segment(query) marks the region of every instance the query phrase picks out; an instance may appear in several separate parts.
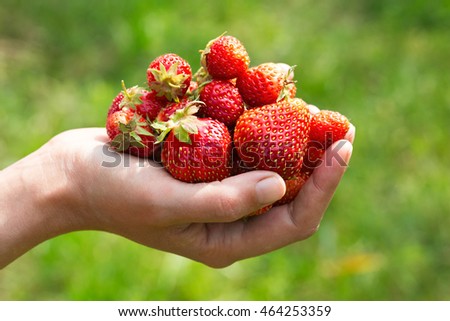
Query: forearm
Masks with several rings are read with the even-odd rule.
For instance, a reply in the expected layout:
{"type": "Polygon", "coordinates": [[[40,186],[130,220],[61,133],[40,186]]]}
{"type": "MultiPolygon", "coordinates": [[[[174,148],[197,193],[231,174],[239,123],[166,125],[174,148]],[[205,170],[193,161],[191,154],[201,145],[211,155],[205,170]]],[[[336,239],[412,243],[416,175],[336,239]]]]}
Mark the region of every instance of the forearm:
{"type": "Polygon", "coordinates": [[[45,151],[39,150],[0,172],[0,268],[2,268],[41,242],[56,236],[79,228],[79,223],[71,213],[73,198],[69,196],[70,183],[63,170],[64,164],[45,151]]]}

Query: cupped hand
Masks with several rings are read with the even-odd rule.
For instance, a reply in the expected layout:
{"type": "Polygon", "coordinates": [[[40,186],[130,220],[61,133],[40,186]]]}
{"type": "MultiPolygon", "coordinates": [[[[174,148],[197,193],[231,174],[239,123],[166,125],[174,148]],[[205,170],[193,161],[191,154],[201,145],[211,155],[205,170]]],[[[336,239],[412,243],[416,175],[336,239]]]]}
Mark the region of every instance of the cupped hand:
{"type": "Polygon", "coordinates": [[[38,244],[58,235],[79,230],[98,230],[113,233],[153,248],[178,254],[213,267],[224,267],[236,261],[269,252],[311,236],[317,229],[350,160],[355,130],[352,125],[346,138],[333,144],[325,153],[322,164],[316,168],[294,201],[286,205],[275,207],[262,215],[248,217],[249,214],[280,199],[285,193],[285,184],[281,177],[270,171],[254,171],[227,178],[220,182],[189,184],[174,179],[156,162],[118,153],[109,148],[104,128],[89,128],[66,131],[56,136],[36,151],[8,167],[0,172],[0,268],[5,266],[38,244]]]}
{"type": "Polygon", "coordinates": [[[83,229],[95,229],[114,233],[153,248],[178,254],[214,267],[224,267],[238,260],[262,254],[307,238],[316,231],[350,160],[355,129],[352,125],[345,140],[338,141],[326,151],[323,162],[314,172],[293,202],[273,208],[265,214],[247,218],[249,214],[281,198],[285,191],[285,183],[277,174],[266,171],[253,171],[228,178],[220,182],[189,184],[174,179],[156,162],[137,158],[126,154],[119,154],[109,149],[103,128],[71,130],[54,138],[67,148],[68,163],[80,205],[74,209],[74,215],[82,216],[83,229]]]}

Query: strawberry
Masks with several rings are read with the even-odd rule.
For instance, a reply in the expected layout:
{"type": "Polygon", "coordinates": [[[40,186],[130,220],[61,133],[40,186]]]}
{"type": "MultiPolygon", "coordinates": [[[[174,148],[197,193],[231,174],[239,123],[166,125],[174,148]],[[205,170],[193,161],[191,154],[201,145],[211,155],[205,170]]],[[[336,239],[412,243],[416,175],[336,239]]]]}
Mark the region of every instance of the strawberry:
{"type": "Polygon", "coordinates": [[[156,91],[159,97],[164,96],[170,101],[178,101],[180,97],[184,96],[188,89],[192,78],[192,73],[191,68],[187,61],[177,55],[172,53],[168,53],[155,58],[149,65],[147,72],[147,80],[149,88],[156,91]]]}
{"type": "Polygon", "coordinates": [[[230,82],[226,80],[213,80],[203,87],[200,93],[200,100],[206,104],[202,109],[203,114],[219,121],[230,127],[234,125],[239,117],[244,111],[244,104],[242,98],[239,93],[237,88],[230,82]]]}
{"type": "Polygon", "coordinates": [[[222,123],[216,120],[209,118],[198,118],[192,115],[196,112],[197,106],[190,106],[182,110],[177,111],[166,124],[170,126],[165,128],[160,123],[156,128],[163,131],[158,140],[162,140],[167,133],[169,133],[163,144],[161,158],[163,165],[170,174],[175,178],[182,181],[191,183],[198,182],[209,182],[223,179],[231,175],[231,137],[226,126],[222,123]]]}
{"type": "MultiPolygon", "coordinates": [[[[240,158],[236,148],[233,141],[232,156],[232,168],[231,175],[233,176],[251,171],[253,169],[248,167],[242,162],[242,160],[240,158]]],[[[231,133],[232,137],[234,136],[231,133]]]]}
{"type": "Polygon", "coordinates": [[[349,120],[343,115],[336,111],[322,110],[311,115],[311,127],[309,140],[307,145],[307,149],[303,165],[301,171],[310,175],[316,167],[320,165],[322,157],[326,149],[334,143],[334,142],[344,138],[350,126],[349,120]]]}
{"type": "Polygon", "coordinates": [[[198,107],[199,108],[203,106],[202,102],[196,100],[192,101],[186,98],[184,98],[178,102],[172,102],[168,104],[163,108],[160,110],[156,118],[157,123],[158,122],[167,122],[171,117],[177,110],[181,110],[189,106],[194,105],[198,107]]]}
{"type": "Polygon", "coordinates": [[[120,124],[128,124],[133,118],[135,113],[129,108],[115,110],[115,108],[110,108],[110,112],[108,114],[106,122],[106,129],[108,137],[112,140],[121,133],[120,124]]]}
{"type": "Polygon", "coordinates": [[[141,98],[141,103],[136,105],[136,109],[138,113],[151,122],[155,120],[159,112],[165,107],[167,103],[165,99],[161,99],[161,97],[158,97],[156,91],[149,91],[143,90],[141,98]]]}
{"type": "Polygon", "coordinates": [[[308,179],[309,175],[301,172],[295,176],[291,179],[285,180],[286,188],[286,192],[284,196],[279,200],[274,203],[273,206],[277,206],[289,203],[295,199],[301,189],[308,179]]]}
{"type": "Polygon", "coordinates": [[[302,165],[301,172],[307,175],[311,175],[314,169],[315,168],[320,165],[322,157],[324,154],[325,150],[323,147],[323,145],[315,141],[313,141],[309,140],[306,148],[306,152],[303,159],[303,163],[302,165]]]}
{"type": "Polygon", "coordinates": [[[108,110],[108,111],[107,115],[109,116],[110,114],[120,110],[121,108],[120,104],[122,101],[124,97],[123,92],[119,92],[113,100],[108,110]]]}
{"type": "Polygon", "coordinates": [[[254,216],[261,215],[269,211],[273,206],[272,204],[265,206],[255,211],[254,211],[247,216],[251,217],[249,216],[254,216]]]}
{"type": "Polygon", "coordinates": [[[222,35],[210,41],[201,53],[201,62],[202,66],[213,79],[223,79],[223,80],[236,78],[247,70],[250,62],[249,56],[243,44],[235,37],[228,35],[222,35]]]}
{"type": "Polygon", "coordinates": [[[122,86],[123,90],[116,95],[111,104],[108,111],[108,115],[117,111],[125,107],[132,109],[135,109],[138,113],[151,121],[155,118],[160,109],[165,105],[165,101],[159,97],[156,96],[156,92],[152,91],[148,91],[143,88],[138,86],[134,86],[129,88],[126,87],[124,82],[122,79],[122,86]]]}
{"type": "Polygon", "coordinates": [[[251,108],[274,103],[286,97],[295,97],[296,90],[295,85],[292,79],[292,67],[287,72],[284,64],[264,63],[257,66],[250,68],[243,74],[237,78],[236,85],[245,103],[251,108]]]}
{"type": "Polygon", "coordinates": [[[160,147],[155,145],[156,139],[153,135],[153,131],[147,123],[146,119],[149,115],[147,112],[149,108],[144,109],[148,99],[152,94],[141,87],[135,86],[128,89],[125,85],[123,80],[122,83],[123,90],[115,96],[111,104],[107,113],[106,128],[111,145],[118,151],[122,152],[126,151],[134,155],[146,157],[151,155],[160,147]]]}
{"type": "Polygon", "coordinates": [[[197,81],[193,80],[191,80],[190,84],[186,93],[186,97],[188,97],[188,99],[195,100],[198,98],[199,84],[197,81]]]}
{"type": "Polygon", "coordinates": [[[136,113],[136,111],[127,107],[123,108],[111,113],[107,117],[106,128],[111,146],[120,152],[128,152],[136,156],[147,157],[153,154],[159,147],[156,143],[156,138],[152,135],[152,130],[148,125],[143,117],[136,113]]]}
{"type": "Polygon", "coordinates": [[[350,126],[349,120],[343,115],[336,111],[326,110],[322,110],[312,115],[311,120],[311,124],[310,141],[315,142],[324,147],[322,149],[327,149],[334,142],[344,138],[350,126]]]}
{"type": "Polygon", "coordinates": [[[142,95],[147,91],[140,87],[136,86],[129,88],[126,87],[123,79],[121,83],[123,90],[116,95],[111,104],[108,111],[108,115],[117,111],[124,107],[128,107],[134,109],[135,109],[136,104],[140,104],[142,103],[141,99],[142,95]]]}
{"type": "Polygon", "coordinates": [[[295,176],[300,170],[305,149],[308,140],[310,127],[310,116],[305,102],[298,98],[282,100],[276,103],[263,106],[245,111],[238,120],[235,127],[234,136],[234,141],[238,154],[242,161],[247,167],[264,170],[270,170],[278,173],[285,179],[289,179],[295,176]]]}

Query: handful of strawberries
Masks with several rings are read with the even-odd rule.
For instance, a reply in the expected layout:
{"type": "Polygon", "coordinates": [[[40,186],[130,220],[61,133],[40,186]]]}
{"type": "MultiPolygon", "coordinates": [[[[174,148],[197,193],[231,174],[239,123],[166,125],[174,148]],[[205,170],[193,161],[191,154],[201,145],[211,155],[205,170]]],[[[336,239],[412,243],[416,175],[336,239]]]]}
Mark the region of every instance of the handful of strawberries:
{"type": "Polygon", "coordinates": [[[120,152],[128,152],[134,155],[160,161],[164,167],[174,178],[190,183],[216,181],[251,170],[267,170],[276,172],[285,180],[287,189],[285,196],[272,206],[288,203],[293,200],[320,161],[325,150],[334,142],[343,138],[351,125],[346,117],[335,111],[324,110],[311,114],[307,103],[296,97],[296,87],[293,68],[283,63],[265,63],[251,67],[248,53],[242,43],[233,36],[223,35],[210,41],[201,53],[201,68],[193,75],[190,64],[178,55],[171,53],[159,56],[150,63],[147,72],[147,84],[145,88],[136,86],[127,89],[122,81],[123,89],[114,99],[108,111],[106,126],[111,146],[120,152]]]}

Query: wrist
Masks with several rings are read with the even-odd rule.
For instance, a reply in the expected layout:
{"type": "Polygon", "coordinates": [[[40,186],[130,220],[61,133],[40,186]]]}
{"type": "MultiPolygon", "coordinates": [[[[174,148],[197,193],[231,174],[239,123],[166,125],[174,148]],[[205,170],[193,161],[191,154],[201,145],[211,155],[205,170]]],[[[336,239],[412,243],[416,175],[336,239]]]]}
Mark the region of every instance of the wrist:
{"type": "Polygon", "coordinates": [[[73,210],[76,200],[73,194],[70,180],[65,171],[66,162],[55,154],[51,149],[45,146],[0,172],[0,216],[0,269],[12,261],[40,243],[50,238],[82,228],[82,222],[74,215],[73,210]]]}

